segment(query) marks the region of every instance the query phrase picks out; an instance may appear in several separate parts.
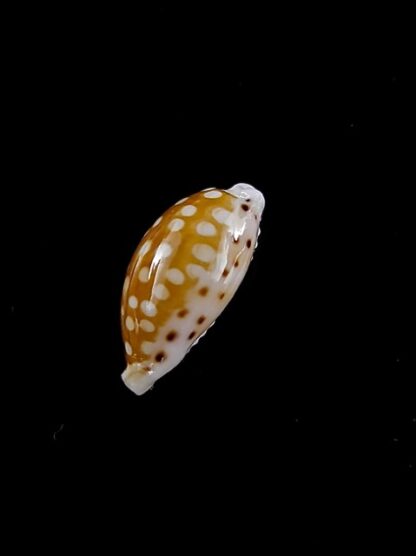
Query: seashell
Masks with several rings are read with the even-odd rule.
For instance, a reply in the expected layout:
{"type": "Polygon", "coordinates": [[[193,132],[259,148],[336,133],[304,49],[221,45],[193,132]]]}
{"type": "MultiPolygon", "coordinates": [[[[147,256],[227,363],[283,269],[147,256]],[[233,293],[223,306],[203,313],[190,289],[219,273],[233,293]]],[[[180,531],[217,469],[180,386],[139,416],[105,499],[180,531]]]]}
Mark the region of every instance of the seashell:
{"type": "Polygon", "coordinates": [[[121,377],[129,389],[139,395],[145,393],[157,380],[178,365],[189,350],[201,337],[214,322],[232,298],[244,277],[253,255],[259,233],[259,225],[265,202],[262,193],[247,184],[238,184],[227,190],[209,188],[179,201],[162,215],[147,232],[138,246],[129,265],[123,288],[121,313],[122,317],[122,328],[127,364],[121,377]]]}

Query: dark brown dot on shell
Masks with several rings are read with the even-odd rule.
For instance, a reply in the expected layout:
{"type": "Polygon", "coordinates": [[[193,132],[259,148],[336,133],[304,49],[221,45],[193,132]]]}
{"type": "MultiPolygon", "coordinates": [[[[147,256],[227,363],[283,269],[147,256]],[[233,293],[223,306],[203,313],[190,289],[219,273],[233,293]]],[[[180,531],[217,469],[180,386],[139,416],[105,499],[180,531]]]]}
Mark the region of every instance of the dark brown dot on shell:
{"type": "Polygon", "coordinates": [[[201,287],[199,291],[199,295],[204,296],[206,296],[209,290],[208,291],[208,287],[201,287]]]}
{"type": "Polygon", "coordinates": [[[229,275],[229,271],[228,269],[224,269],[223,273],[221,274],[225,277],[229,275]]]}
{"type": "Polygon", "coordinates": [[[176,331],[172,331],[167,334],[166,339],[168,341],[172,341],[177,337],[177,333],[176,331]]]}
{"type": "Polygon", "coordinates": [[[206,317],[204,316],[200,316],[197,321],[198,324],[202,324],[205,321],[206,317]]]}
{"type": "Polygon", "coordinates": [[[246,204],[242,204],[241,207],[244,211],[248,211],[249,210],[249,206],[246,204]]]}
{"type": "Polygon", "coordinates": [[[239,243],[240,239],[239,237],[233,237],[233,241],[236,245],[237,244],[239,243]]]}
{"type": "Polygon", "coordinates": [[[235,267],[238,267],[239,266],[239,262],[238,259],[237,259],[234,264],[235,267]]]}
{"type": "Polygon", "coordinates": [[[194,336],[195,338],[196,332],[197,331],[193,331],[189,334],[188,339],[192,339],[194,336]]]}
{"type": "Polygon", "coordinates": [[[178,317],[183,318],[190,312],[186,309],[183,309],[178,312],[178,317]]]}
{"type": "Polygon", "coordinates": [[[219,294],[219,299],[223,299],[225,295],[225,293],[223,292],[219,294]]]}
{"type": "Polygon", "coordinates": [[[157,362],[161,362],[165,360],[166,359],[166,355],[163,351],[156,353],[155,359],[157,362]]]}
{"type": "Polygon", "coordinates": [[[246,244],[248,248],[250,248],[252,243],[253,242],[249,239],[250,240],[247,240],[246,244]]]}

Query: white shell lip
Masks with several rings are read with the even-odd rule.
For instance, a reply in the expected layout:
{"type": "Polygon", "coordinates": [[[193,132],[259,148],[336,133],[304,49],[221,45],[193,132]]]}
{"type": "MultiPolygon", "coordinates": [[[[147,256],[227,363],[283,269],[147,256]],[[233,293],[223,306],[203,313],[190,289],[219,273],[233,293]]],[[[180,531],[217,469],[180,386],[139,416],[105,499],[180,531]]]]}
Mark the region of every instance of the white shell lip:
{"type": "Polygon", "coordinates": [[[231,194],[243,200],[250,200],[251,206],[254,211],[260,216],[261,216],[265,206],[265,198],[261,192],[251,185],[244,183],[239,183],[226,190],[231,194]]]}

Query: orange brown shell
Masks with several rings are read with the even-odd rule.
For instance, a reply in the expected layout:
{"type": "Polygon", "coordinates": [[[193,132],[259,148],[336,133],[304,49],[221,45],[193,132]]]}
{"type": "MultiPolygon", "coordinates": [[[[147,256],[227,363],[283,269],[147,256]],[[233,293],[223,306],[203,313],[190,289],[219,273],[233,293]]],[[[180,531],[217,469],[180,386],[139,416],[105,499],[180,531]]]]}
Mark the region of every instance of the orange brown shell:
{"type": "Polygon", "coordinates": [[[246,272],[256,244],[262,207],[254,193],[262,195],[250,186],[245,186],[249,190],[241,197],[229,190],[208,189],[180,201],[166,211],[147,232],[139,244],[128,267],[122,295],[122,332],[126,350],[127,367],[123,374],[123,381],[137,394],[143,393],[161,376],[177,365],[195,342],[215,320],[234,294],[246,272]]]}

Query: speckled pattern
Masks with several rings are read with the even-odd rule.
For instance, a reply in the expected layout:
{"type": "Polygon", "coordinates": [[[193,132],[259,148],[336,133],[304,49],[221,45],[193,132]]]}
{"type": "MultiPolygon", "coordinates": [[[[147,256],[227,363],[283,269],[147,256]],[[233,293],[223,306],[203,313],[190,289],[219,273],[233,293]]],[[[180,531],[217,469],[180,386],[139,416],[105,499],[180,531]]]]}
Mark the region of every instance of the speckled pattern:
{"type": "Polygon", "coordinates": [[[122,318],[122,330],[128,368],[121,374],[125,383],[135,394],[144,394],[156,380],[174,368],[212,324],[233,296],[248,269],[257,241],[261,216],[264,206],[264,199],[261,193],[253,187],[246,184],[238,184],[228,190],[208,189],[181,200],[165,212],[147,232],[138,246],[129,265],[123,289],[121,314],[122,318]]]}

